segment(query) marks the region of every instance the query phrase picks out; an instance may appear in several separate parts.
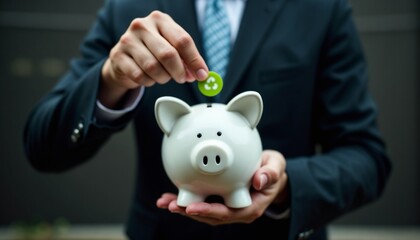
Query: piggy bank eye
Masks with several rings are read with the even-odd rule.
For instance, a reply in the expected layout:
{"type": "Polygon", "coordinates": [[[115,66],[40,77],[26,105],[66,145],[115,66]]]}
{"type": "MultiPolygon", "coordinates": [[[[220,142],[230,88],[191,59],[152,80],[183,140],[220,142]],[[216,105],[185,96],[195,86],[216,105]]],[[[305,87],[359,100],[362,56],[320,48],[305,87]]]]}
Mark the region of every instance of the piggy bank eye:
{"type": "Polygon", "coordinates": [[[201,132],[200,134],[199,132],[197,135],[197,138],[201,138],[202,136],[201,132]]]}
{"type": "Polygon", "coordinates": [[[217,134],[219,136],[223,135],[222,134],[222,132],[218,131],[217,134]]]}

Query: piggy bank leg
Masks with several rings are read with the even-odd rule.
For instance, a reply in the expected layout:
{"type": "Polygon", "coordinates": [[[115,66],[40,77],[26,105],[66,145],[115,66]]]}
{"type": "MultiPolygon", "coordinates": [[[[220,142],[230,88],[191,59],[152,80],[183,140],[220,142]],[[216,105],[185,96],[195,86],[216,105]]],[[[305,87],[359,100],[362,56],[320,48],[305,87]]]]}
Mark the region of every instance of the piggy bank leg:
{"type": "Polygon", "coordinates": [[[241,187],[243,188],[236,189],[224,198],[225,202],[226,205],[232,208],[242,208],[251,205],[252,201],[250,196],[249,189],[245,187],[241,187]]]}
{"type": "Polygon", "coordinates": [[[185,207],[192,203],[197,202],[203,202],[205,199],[205,197],[194,193],[188,190],[181,188],[180,187],[178,194],[177,200],[177,204],[178,206],[185,207]]]}

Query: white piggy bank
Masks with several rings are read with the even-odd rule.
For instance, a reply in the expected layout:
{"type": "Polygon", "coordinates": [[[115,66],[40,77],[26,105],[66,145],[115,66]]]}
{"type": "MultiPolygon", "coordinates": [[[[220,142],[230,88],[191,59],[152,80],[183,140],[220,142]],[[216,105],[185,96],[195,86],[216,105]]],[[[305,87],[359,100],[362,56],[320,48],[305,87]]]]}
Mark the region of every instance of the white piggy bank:
{"type": "Polygon", "coordinates": [[[200,104],[192,106],[177,98],[167,96],[159,98],[155,104],[155,115],[159,126],[164,133],[162,148],[163,165],[168,176],[179,189],[177,204],[185,207],[192,203],[204,201],[207,196],[212,195],[222,196],[226,205],[233,208],[240,208],[248,206],[252,203],[249,191],[252,176],[259,167],[261,163],[262,144],[256,127],[262,115],[263,107],[261,96],[257,92],[249,91],[238,95],[227,104],[200,104]]]}

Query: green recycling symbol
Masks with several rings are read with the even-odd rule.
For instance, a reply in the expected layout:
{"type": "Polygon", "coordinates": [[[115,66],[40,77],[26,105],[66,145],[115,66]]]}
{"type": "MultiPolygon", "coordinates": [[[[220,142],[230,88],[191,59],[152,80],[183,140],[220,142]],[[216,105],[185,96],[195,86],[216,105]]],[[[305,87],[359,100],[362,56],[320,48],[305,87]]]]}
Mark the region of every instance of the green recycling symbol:
{"type": "Polygon", "coordinates": [[[208,76],[206,80],[198,82],[198,87],[200,91],[203,95],[211,97],[216,95],[220,93],[223,87],[223,81],[221,77],[215,72],[210,71],[208,76]]]}

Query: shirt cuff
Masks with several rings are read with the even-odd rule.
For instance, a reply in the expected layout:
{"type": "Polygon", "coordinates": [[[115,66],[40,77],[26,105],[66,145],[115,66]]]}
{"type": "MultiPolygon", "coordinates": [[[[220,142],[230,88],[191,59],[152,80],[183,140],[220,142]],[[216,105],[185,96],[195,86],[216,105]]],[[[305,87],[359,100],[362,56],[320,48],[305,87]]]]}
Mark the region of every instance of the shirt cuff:
{"type": "Polygon", "coordinates": [[[286,219],[290,217],[290,208],[288,208],[285,210],[279,213],[273,209],[271,209],[269,208],[271,207],[267,208],[264,214],[268,217],[277,220],[281,220],[286,219]]]}
{"type": "Polygon", "coordinates": [[[111,123],[121,117],[125,114],[133,110],[138,104],[142,97],[144,93],[144,87],[139,88],[141,89],[130,91],[128,94],[126,102],[123,104],[123,108],[121,109],[116,110],[108,108],[102,104],[99,100],[96,101],[95,116],[97,122],[102,124],[111,123]]]}

